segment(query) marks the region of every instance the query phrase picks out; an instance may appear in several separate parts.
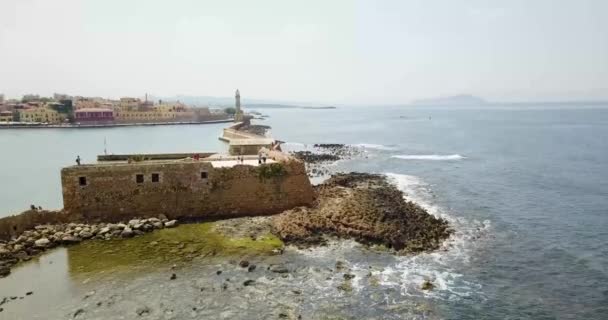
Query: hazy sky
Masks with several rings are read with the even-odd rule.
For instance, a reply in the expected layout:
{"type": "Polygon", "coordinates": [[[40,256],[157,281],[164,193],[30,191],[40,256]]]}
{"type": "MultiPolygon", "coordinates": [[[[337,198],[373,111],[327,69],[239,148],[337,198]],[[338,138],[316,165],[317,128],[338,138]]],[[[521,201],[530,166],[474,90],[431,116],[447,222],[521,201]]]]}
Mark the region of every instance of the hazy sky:
{"type": "Polygon", "coordinates": [[[324,0],[288,1],[174,0],[170,1],[130,0],[0,0],[0,92],[11,97],[33,92],[48,95],[54,92],[111,97],[176,94],[230,96],[238,86],[244,97],[343,104],[402,103],[419,98],[469,93],[493,100],[608,99],[608,1],[604,0],[489,0],[351,1],[324,0]]]}

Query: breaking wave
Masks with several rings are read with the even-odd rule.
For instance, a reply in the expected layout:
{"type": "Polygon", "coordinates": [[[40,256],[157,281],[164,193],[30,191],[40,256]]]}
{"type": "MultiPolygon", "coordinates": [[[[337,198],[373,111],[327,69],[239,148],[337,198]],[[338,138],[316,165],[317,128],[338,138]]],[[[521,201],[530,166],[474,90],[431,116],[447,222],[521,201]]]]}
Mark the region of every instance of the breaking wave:
{"type": "MultiPolygon", "coordinates": [[[[408,297],[420,297],[451,301],[473,297],[484,300],[485,298],[480,284],[464,275],[463,271],[469,267],[472,254],[479,246],[485,243],[483,239],[490,237],[491,224],[489,220],[481,221],[460,217],[437,204],[431,186],[416,176],[392,173],[385,173],[389,180],[402,191],[407,199],[416,203],[428,211],[433,216],[447,220],[454,232],[436,251],[408,256],[398,256],[376,252],[372,255],[368,249],[352,240],[330,241],[327,246],[304,249],[294,249],[301,255],[311,258],[318,263],[324,262],[335,263],[337,258],[345,261],[351,271],[356,277],[353,281],[353,290],[363,296],[368,295],[371,291],[392,288],[397,290],[402,298],[393,300],[387,304],[398,304],[408,297]],[[426,280],[431,281],[436,288],[427,291],[420,289],[426,280]],[[364,280],[372,277],[377,280],[378,288],[369,287],[364,280]]],[[[330,283],[328,291],[340,284],[341,277],[330,283]]],[[[322,295],[331,296],[332,292],[323,292],[322,295]]]]}
{"type": "Polygon", "coordinates": [[[404,294],[417,296],[422,295],[450,299],[457,297],[466,297],[474,294],[482,295],[480,285],[464,279],[462,274],[456,270],[456,267],[465,268],[470,261],[471,253],[479,242],[477,240],[489,234],[491,224],[489,220],[481,221],[475,220],[471,221],[462,217],[457,217],[433,202],[433,194],[430,186],[417,177],[403,174],[387,173],[386,175],[405,195],[407,199],[414,202],[422,207],[435,217],[447,220],[454,232],[443,244],[440,249],[430,253],[425,253],[410,257],[402,257],[396,265],[385,269],[382,275],[382,279],[389,279],[397,275],[403,283],[401,287],[404,294]],[[420,287],[425,280],[431,280],[436,286],[437,290],[425,292],[420,290],[420,287]]]}
{"type": "Polygon", "coordinates": [[[366,149],[385,150],[395,150],[395,147],[378,144],[371,144],[365,143],[361,143],[359,144],[355,144],[354,146],[366,149]]]}
{"type": "Polygon", "coordinates": [[[450,155],[395,155],[391,157],[406,160],[431,160],[436,161],[457,160],[461,160],[467,158],[463,156],[458,154],[454,154],[450,155]]]}

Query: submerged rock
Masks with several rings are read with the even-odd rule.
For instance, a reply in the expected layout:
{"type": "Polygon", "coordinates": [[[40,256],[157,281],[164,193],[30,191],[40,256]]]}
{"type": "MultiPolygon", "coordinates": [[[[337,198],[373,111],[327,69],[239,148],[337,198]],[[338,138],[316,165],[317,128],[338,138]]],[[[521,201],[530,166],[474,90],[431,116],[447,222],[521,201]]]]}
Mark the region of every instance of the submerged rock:
{"type": "Polygon", "coordinates": [[[435,285],[429,280],[425,280],[421,286],[421,289],[424,290],[430,290],[434,289],[435,285]]]}
{"type": "Polygon", "coordinates": [[[150,313],[150,308],[146,306],[142,306],[144,307],[139,307],[136,309],[136,313],[138,316],[142,316],[146,315],[150,313]]]}

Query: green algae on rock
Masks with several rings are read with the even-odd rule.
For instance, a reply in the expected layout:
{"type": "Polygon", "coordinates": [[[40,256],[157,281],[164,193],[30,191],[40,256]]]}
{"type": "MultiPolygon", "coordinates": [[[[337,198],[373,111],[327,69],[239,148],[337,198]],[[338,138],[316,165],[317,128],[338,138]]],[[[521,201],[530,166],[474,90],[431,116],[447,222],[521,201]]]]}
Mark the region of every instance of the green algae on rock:
{"type": "Polygon", "coordinates": [[[69,248],[69,260],[70,272],[74,274],[94,272],[103,272],[121,270],[155,268],[216,256],[242,256],[271,255],[283,246],[282,241],[270,233],[253,239],[249,237],[231,237],[214,230],[214,223],[200,223],[198,224],[186,224],[170,229],[164,229],[138,237],[129,239],[98,240],[86,242],[69,248]]]}

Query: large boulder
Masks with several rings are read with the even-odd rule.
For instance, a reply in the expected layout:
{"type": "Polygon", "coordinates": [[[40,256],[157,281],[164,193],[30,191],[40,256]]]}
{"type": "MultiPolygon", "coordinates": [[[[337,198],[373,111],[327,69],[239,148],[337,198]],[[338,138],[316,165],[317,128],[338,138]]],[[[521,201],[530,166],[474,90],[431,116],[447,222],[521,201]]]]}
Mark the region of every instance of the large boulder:
{"type": "Polygon", "coordinates": [[[65,244],[69,245],[70,244],[76,244],[81,242],[82,241],[79,237],[75,237],[71,235],[64,235],[61,240],[62,243],[65,244]]]}
{"type": "Polygon", "coordinates": [[[49,239],[45,238],[40,238],[34,242],[34,246],[37,248],[47,248],[51,245],[51,241],[49,239]]]}
{"type": "Polygon", "coordinates": [[[89,231],[86,230],[88,229],[85,229],[79,233],[79,237],[83,239],[89,239],[93,237],[93,234],[89,231]]]}
{"type": "Polygon", "coordinates": [[[172,221],[168,221],[164,223],[164,225],[167,229],[168,228],[176,227],[178,224],[177,220],[170,220],[172,221]]]}
{"type": "Polygon", "coordinates": [[[121,235],[123,238],[127,238],[135,236],[133,230],[129,227],[125,227],[122,232],[121,235]]]}
{"type": "Polygon", "coordinates": [[[113,229],[109,226],[107,226],[105,227],[100,229],[98,233],[99,235],[103,235],[111,231],[113,229]]]}

